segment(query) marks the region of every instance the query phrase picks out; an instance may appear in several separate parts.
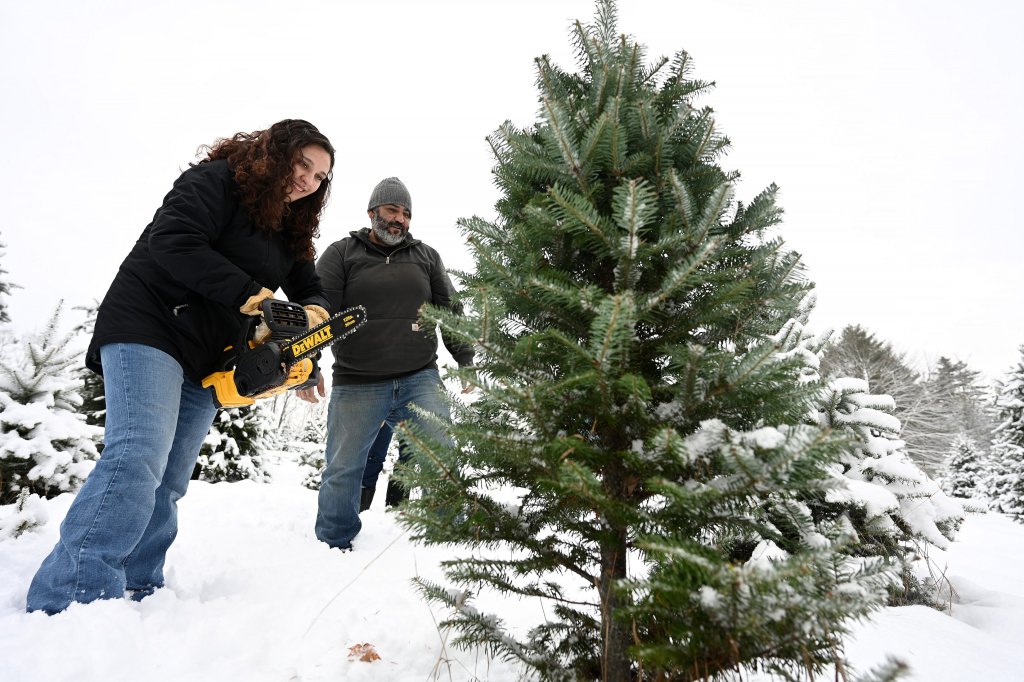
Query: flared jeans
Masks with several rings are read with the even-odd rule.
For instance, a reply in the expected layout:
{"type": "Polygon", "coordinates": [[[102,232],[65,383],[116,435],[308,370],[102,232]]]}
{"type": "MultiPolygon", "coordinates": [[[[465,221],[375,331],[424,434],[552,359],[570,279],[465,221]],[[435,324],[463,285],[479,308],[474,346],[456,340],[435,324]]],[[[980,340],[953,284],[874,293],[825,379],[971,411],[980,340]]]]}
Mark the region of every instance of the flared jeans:
{"type": "Polygon", "coordinates": [[[78,492],[60,528],[60,539],[37,571],[28,591],[27,610],[54,614],[67,608],[73,602],[87,603],[97,599],[122,597],[127,589],[147,593],[164,584],[163,570],[166,553],[177,533],[177,502],[185,493],[203,441],[211,426],[216,412],[211,393],[184,376],[181,366],[169,355],[146,345],[117,343],[101,347],[106,410],[104,450],[96,466],[78,492]]]}

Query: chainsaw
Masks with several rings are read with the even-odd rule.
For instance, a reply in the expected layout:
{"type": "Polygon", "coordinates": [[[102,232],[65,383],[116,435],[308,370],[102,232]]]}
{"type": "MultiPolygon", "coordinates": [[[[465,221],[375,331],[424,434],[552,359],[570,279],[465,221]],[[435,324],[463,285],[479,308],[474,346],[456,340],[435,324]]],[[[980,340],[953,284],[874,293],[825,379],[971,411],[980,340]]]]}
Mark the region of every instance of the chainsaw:
{"type": "Polygon", "coordinates": [[[357,330],[367,320],[364,306],[355,306],[339,312],[315,327],[307,330],[308,320],[306,311],[300,304],[268,298],[261,303],[261,315],[248,318],[238,343],[226,348],[218,370],[203,379],[202,386],[211,390],[218,409],[253,405],[257,399],[271,397],[288,391],[315,385],[318,378],[315,362],[311,358],[327,347],[342,340],[357,330]],[[263,342],[255,342],[256,336],[267,336],[263,342]],[[258,335],[256,330],[265,325],[258,335]]]}

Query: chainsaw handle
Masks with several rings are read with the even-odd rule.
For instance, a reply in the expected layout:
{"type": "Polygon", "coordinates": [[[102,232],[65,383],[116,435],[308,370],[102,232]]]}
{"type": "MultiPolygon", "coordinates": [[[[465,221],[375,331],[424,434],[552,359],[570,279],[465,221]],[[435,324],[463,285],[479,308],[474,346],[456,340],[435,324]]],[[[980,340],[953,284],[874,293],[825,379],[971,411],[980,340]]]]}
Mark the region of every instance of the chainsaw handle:
{"type": "Polygon", "coordinates": [[[262,322],[266,324],[270,332],[270,338],[277,341],[283,341],[302,333],[308,328],[308,316],[306,310],[301,304],[269,298],[263,300],[261,304],[262,322]]]}
{"type": "Polygon", "coordinates": [[[312,370],[308,378],[302,383],[292,387],[295,390],[299,390],[307,388],[315,388],[317,385],[320,378],[320,370],[317,360],[312,360],[312,370]]]}

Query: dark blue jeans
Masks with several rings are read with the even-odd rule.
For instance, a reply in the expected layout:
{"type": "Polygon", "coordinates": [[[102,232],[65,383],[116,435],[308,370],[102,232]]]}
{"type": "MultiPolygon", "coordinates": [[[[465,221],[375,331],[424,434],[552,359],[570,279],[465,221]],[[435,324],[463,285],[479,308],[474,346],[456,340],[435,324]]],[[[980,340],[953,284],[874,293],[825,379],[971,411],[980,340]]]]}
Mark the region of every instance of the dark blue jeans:
{"type": "Polygon", "coordinates": [[[393,435],[393,428],[385,423],[381,427],[379,432],[368,452],[366,466],[363,473],[361,484],[363,488],[375,489],[379,475],[383,469],[387,454],[393,435]]]}
{"type": "MultiPolygon", "coordinates": [[[[375,489],[380,474],[386,461],[387,455],[394,433],[393,429],[385,423],[381,428],[368,453],[366,466],[363,473],[362,482],[362,488],[375,489]]],[[[407,462],[409,453],[403,443],[399,439],[399,462],[407,462]]]]}

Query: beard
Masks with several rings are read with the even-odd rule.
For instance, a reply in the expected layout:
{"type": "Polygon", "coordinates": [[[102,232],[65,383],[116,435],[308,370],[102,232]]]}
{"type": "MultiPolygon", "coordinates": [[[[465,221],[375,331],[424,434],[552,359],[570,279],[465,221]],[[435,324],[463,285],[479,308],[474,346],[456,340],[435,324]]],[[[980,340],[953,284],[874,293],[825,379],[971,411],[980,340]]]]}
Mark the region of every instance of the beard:
{"type": "Polygon", "coordinates": [[[390,221],[386,220],[380,216],[379,211],[376,211],[371,221],[371,228],[374,235],[382,244],[389,246],[393,246],[397,245],[403,241],[408,231],[407,227],[396,221],[390,221]],[[388,230],[391,228],[396,228],[401,231],[397,234],[393,234],[388,230]]]}

